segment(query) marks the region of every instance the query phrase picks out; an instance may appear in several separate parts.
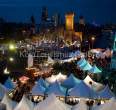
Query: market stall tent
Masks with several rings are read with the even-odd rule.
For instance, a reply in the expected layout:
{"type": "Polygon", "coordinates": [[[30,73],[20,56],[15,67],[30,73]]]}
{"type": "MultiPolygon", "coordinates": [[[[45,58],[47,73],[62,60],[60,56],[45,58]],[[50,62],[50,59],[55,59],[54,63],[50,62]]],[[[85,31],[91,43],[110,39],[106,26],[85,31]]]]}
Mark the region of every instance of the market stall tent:
{"type": "Polygon", "coordinates": [[[99,92],[98,91],[98,96],[99,98],[103,98],[107,99],[111,98],[115,96],[111,90],[110,89],[108,85],[104,88],[104,89],[99,92]]]}
{"type": "Polygon", "coordinates": [[[49,85],[48,84],[46,81],[47,80],[45,80],[41,77],[37,80],[37,84],[39,84],[45,88],[49,85]]]}
{"type": "Polygon", "coordinates": [[[34,106],[32,102],[25,97],[27,96],[23,96],[21,100],[15,108],[14,110],[33,110],[34,108],[34,106]]]}
{"type": "Polygon", "coordinates": [[[7,94],[7,89],[8,88],[4,87],[5,86],[0,83],[0,99],[1,101],[4,96],[6,92],[7,94]]]}
{"type": "Polygon", "coordinates": [[[71,110],[71,107],[68,105],[64,103],[57,99],[55,95],[54,94],[50,94],[47,98],[38,104],[37,105],[34,109],[35,110],[71,110]]]}
{"type": "Polygon", "coordinates": [[[80,83],[81,81],[81,80],[77,78],[72,74],[70,74],[70,75],[67,79],[62,82],[62,85],[67,88],[69,89],[74,87],[75,85],[80,83]]]}
{"type": "Polygon", "coordinates": [[[11,90],[15,88],[15,86],[13,82],[10,78],[10,77],[5,81],[4,85],[7,89],[11,90]]]}
{"type": "Polygon", "coordinates": [[[6,105],[6,109],[9,110],[13,110],[15,107],[17,103],[13,101],[9,98],[7,94],[5,94],[1,102],[2,103],[6,105]]]}
{"type": "Polygon", "coordinates": [[[68,93],[70,97],[71,96],[77,97],[88,98],[93,98],[97,97],[97,93],[88,86],[82,81],[78,84],[74,87],[75,88],[70,89],[68,93]]]}
{"type": "Polygon", "coordinates": [[[44,95],[45,91],[45,88],[40,84],[35,84],[37,85],[33,85],[35,86],[33,87],[31,92],[33,96],[34,95],[44,95]]]}
{"type": "Polygon", "coordinates": [[[57,81],[56,77],[53,75],[47,78],[46,79],[47,82],[49,83],[53,83],[57,81]]]}
{"type": "Polygon", "coordinates": [[[61,82],[67,79],[67,76],[62,74],[61,71],[59,74],[55,75],[54,75],[56,80],[59,82],[61,82]]]}
{"type": "Polygon", "coordinates": [[[65,96],[66,92],[66,90],[56,81],[57,82],[53,83],[47,88],[45,93],[48,94],[48,95],[53,93],[57,96],[65,96]]]}
{"type": "Polygon", "coordinates": [[[103,89],[104,87],[104,85],[100,83],[96,82],[95,82],[88,74],[84,80],[83,80],[85,83],[87,85],[92,89],[96,90],[94,91],[99,91],[103,89]]]}

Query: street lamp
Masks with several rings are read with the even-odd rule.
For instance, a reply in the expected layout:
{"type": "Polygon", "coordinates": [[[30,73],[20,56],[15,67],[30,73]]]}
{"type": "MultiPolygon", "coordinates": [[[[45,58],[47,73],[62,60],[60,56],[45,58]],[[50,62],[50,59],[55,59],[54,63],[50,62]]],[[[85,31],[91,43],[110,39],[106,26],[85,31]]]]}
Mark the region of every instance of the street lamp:
{"type": "Polygon", "coordinates": [[[15,61],[14,60],[14,58],[10,57],[9,60],[11,62],[15,61]]]}
{"type": "Polygon", "coordinates": [[[94,35],[92,38],[91,36],[92,48],[93,50],[93,46],[95,39],[94,35]]]}
{"type": "Polygon", "coordinates": [[[78,42],[77,46],[79,50],[80,52],[81,50],[81,44],[79,43],[78,42]]]}
{"type": "Polygon", "coordinates": [[[9,50],[11,50],[11,51],[16,49],[15,45],[14,44],[10,44],[9,46],[9,50]]]}

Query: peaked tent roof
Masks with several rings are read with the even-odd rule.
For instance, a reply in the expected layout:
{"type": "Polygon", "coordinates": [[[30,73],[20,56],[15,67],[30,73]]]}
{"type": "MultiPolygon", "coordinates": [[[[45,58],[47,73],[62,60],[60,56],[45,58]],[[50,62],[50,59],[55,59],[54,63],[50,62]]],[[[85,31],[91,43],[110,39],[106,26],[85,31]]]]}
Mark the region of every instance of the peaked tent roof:
{"type": "Polygon", "coordinates": [[[5,87],[11,90],[14,88],[15,88],[15,86],[13,82],[10,77],[5,81],[4,85],[5,87]]]}
{"type": "Polygon", "coordinates": [[[71,75],[65,80],[63,81],[65,82],[61,82],[63,83],[61,84],[67,88],[72,88],[77,84],[81,82],[81,80],[76,78],[73,74],[69,74],[71,75]]]}
{"type": "Polygon", "coordinates": [[[24,96],[23,96],[21,100],[17,106],[16,106],[14,110],[33,110],[34,108],[34,107],[33,103],[24,96]]]}
{"type": "Polygon", "coordinates": [[[37,84],[39,84],[45,88],[46,88],[48,84],[47,83],[41,76],[38,81],[37,79],[37,84]]]}
{"type": "Polygon", "coordinates": [[[53,64],[56,62],[49,56],[48,55],[48,59],[47,62],[53,64]]]}
{"type": "Polygon", "coordinates": [[[52,84],[47,88],[45,93],[48,94],[52,94],[53,93],[57,96],[65,96],[66,91],[65,90],[57,81],[56,82],[52,84]]]}
{"type": "Polygon", "coordinates": [[[57,81],[60,82],[64,81],[67,77],[68,76],[64,75],[60,72],[59,74],[55,75],[57,81]]]}
{"type": "Polygon", "coordinates": [[[7,95],[8,94],[5,94],[1,102],[2,103],[6,105],[6,109],[9,110],[13,110],[15,107],[17,103],[13,101],[10,99],[9,98],[7,95]]]}
{"type": "Polygon", "coordinates": [[[79,66],[81,66],[86,64],[88,62],[84,59],[86,58],[83,58],[81,59],[77,62],[78,67],[79,66]]]}
{"type": "Polygon", "coordinates": [[[82,83],[77,84],[74,88],[70,89],[68,93],[70,96],[82,97],[87,98],[93,98],[97,97],[97,95],[95,91],[93,90],[82,81],[80,82],[82,83]]]}
{"type": "Polygon", "coordinates": [[[50,77],[46,78],[46,81],[49,83],[53,83],[57,80],[55,76],[53,75],[50,77]]]}
{"type": "Polygon", "coordinates": [[[88,107],[85,101],[81,99],[79,103],[74,106],[73,106],[71,110],[88,110],[88,107]]]}
{"type": "Polygon", "coordinates": [[[80,66],[81,69],[85,71],[90,70],[92,67],[87,60],[86,64],[80,66]]]}
{"type": "Polygon", "coordinates": [[[95,65],[88,71],[91,73],[93,73],[98,74],[102,72],[101,70],[96,67],[96,65],[95,65]]]}
{"type": "Polygon", "coordinates": [[[38,104],[37,105],[34,109],[35,110],[71,110],[71,107],[68,105],[64,103],[57,99],[55,95],[54,94],[50,94],[47,98],[38,104]]]}
{"type": "Polygon", "coordinates": [[[4,96],[6,92],[7,94],[7,89],[4,87],[5,86],[0,83],[0,101],[4,96]]]}
{"type": "Polygon", "coordinates": [[[45,91],[45,89],[42,85],[41,87],[41,84],[36,84],[32,89],[31,93],[33,94],[31,95],[44,95],[45,91]]]}
{"type": "Polygon", "coordinates": [[[108,85],[104,88],[104,89],[99,92],[98,93],[98,97],[103,98],[110,98],[114,97],[114,95],[110,89],[108,85]]]}
{"type": "Polygon", "coordinates": [[[95,90],[95,91],[99,91],[103,89],[104,87],[105,86],[100,83],[96,82],[92,79],[91,78],[88,74],[84,80],[83,80],[85,83],[87,85],[91,88],[95,90]]]}

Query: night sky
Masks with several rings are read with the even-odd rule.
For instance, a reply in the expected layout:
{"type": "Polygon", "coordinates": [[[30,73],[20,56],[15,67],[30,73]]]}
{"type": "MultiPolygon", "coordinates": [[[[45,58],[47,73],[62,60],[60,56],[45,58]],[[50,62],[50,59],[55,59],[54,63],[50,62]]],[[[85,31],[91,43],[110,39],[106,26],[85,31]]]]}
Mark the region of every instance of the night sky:
{"type": "Polygon", "coordinates": [[[79,15],[83,15],[85,17],[86,21],[91,22],[95,22],[99,24],[108,23],[115,23],[116,25],[116,0],[0,0],[0,17],[2,17],[7,21],[25,22],[29,22],[31,20],[29,19],[31,15],[34,15],[36,19],[37,24],[38,23],[40,22],[41,10],[42,6],[47,6],[48,8],[49,16],[55,13],[56,12],[60,13],[63,19],[64,19],[64,13],[71,11],[73,11],[77,14],[76,15],[75,19],[77,20],[79,15]]]}

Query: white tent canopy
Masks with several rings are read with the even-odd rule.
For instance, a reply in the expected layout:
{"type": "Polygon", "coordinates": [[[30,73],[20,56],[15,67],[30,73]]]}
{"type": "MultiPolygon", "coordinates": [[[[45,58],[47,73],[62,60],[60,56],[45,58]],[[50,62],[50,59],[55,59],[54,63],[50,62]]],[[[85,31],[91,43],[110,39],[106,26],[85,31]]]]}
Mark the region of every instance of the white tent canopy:
{"type": "Polygon", "coordinates": [[[61,84],[67,88],[72,88],[77,84],[81,82],[81,80],[76,78],[73,74],[69,74],[71,75],[65,80],[63,81],[65,82],[61,82],[63,83],[61,84]]]}
{"type": "Polygon", "coordinates": [[[62,81],[66,80],[67,76],[62,74],[61,71],[59,74],[55,75],[54,75],[56,79],[58,82],[62,82],[62,81]]]}
{"type": "Polygon", "coordinates": [[[44,95],[45,91],[45,89],[42,85],[41,87],[41,84],[36,84],[32,89],[31,93],[33,94],[31,95],[44,95]]]}
{"type": "Polygon", "coordinates": [[[2,103],[6,105],[6,109],[9,110],[13,110],[15,107],[17,103],[13,101],[10,99],[9,98],[7,95],[8,94],[5,94],[1,102],[2,103]]]}
{"type": "Polygon", "coordinates": [[[67,79],[67,76],[62,74],[61,71],[60,73],[56,75],[52,75],[51,77],[46,78],[46,80],[48,83],[52,83],[57,82],[55,81],[61,82],[67,79]]]}
{"type": "Polygon", "coordinates": [[[52,94],[53,93],[57,96],[65,96],[66,91],[65,90],[57,81],[56,82],[51,84],[46,90],[46,94],[52,94]]]}
{"type": "Polygon", "coordinates": [[[87,85],[92,89],[96,90],[94,91],[99,91],[103,89],[104,87],[105,86],[100,83],[93,81],[93,79],[91,79],[91,78],[88,74],[84,80],[83,80],[85,83],[87,85]]]}
{"type": "Polygon", "coordinates": [[[53,75],[50,77],[46,78],[46,81],[49,83],[53,83],[57,80],[55,76],[53,75]]]}
{"type": "Polygon", "coordinates": [[[4,85],[6,88],[12,90],[14,87],[15,89],[15,86],[13,82],[10,77],[5,81],[4,85]]]}
{"type": "Polygon", "coordinates": [[[50,64],[54,64],[55,62],[49,55],[48,58],[47,63],[50,64]]]}
{"type": "Polygon", "coordinates": [[[71,108],[73,109],[71,110],[88,110],[88,107],[86,103],[82,98],[79,103],[71,108]]]}
{"type": "Polygon", "coordinates": [[[37,84],[39,84],[45,88],[48,86],[47,82],[41,77],[37,80],[37,84]]]}
{"type": "Polygon", "coordinates": [[[7,89],[4,87],[5,86],[0,83],[0,101],[4,96],[6,92],[7,94],[7,89]]]}
{"type": "Polygon", "coordinates": [[[71,96],[81,97],[86,98],[93,98],[97,97],[97,95],[95,91],[93,90],[82,81],[80,81],[82,82],[78,84],[73,88],[69,90],[68,94],[71,96]]]}
{"type": "Polygon", "coordinates": [[[43,101],[38,104],[34,109],[35,110],[71,110],[71,107],[70,106],[65,104],[59,100],[58,100],[54,94],[49,95],[44,101],[43,101]]]}
{"type": "Polygon", "coordinates": [[[114,95],[110,89],[108,85],[104,88],[104,89],[99,92],[98,93],[98,97],[103,98],[107,98],[105,99],[109,98],[107,99],[114,97],[114,95]]]}
{"type": "Polygon", "coordinates": [[[16,106],[14,110],[33,110],[34,108],[34,107],[33,103],[24,96],[23,96],[21,100],[17,106],[16,106]]]}

